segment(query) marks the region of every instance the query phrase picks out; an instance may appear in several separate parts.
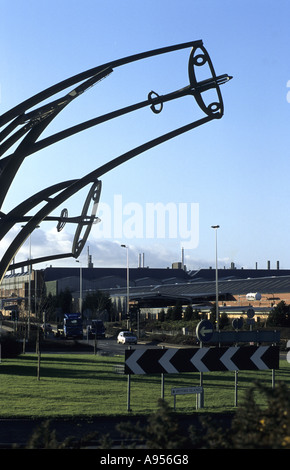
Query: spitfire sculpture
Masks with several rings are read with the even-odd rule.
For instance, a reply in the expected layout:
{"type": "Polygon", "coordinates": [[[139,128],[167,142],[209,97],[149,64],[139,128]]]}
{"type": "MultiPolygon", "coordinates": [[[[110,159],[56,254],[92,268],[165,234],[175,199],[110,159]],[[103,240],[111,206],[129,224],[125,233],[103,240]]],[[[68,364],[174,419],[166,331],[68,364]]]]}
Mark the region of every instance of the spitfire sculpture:
{"type": "Polygon", "coordinates": [[[226,74],[217,76],[207,51],[199,40],[145,52],[113,61],[78,74],[42,91],[11,109],[0,116],[0,143],[0,242],[16,224],[21,223],[21,229],[10,244],[0,261],[0,283],[8,270],[55,259],[70,257],[78,258],[88,238],[92,226],[98,219],[96,214],[101,191],[100,177],[111,170],[138,155],[158,145],[208,122],[223,117],[224,109],[220,86],[232,78],[226,74]],[[28,156],[64,139],[97,125],[143,108],[148,107],[156,114],[161,112],[165,103],[188,95],[193,97],[204,114],[203,118],[196,120],[147,142],[117,157],[82,177],[58,183],[42,190],[22,202],[7,213],[1,211],[5,198],[20,167],[28,156]],[[62,110],[91,87],[106,77],[119,67],[151,57],[180,50],[190,48],[188,66],[189,84],[183,88],[161,96],[153,91],[149,92],[147,99],[94,118],[44,138],[40,139],[41,134],[62,110]],[[71,252],[38,258],[17,263],[11,264],[21,246],[39,224],[45,221],[57,221],[57,231],[62,230],[66,223],[72,223],[77,225],[71,252]],[[67,209],[63,209],[59,217],[50,214],[68,199],[87,185],[90,187],[81,215],[77,217],[69,217],[67,209]],[[209,67],[211,77],[198,82],[196,71],[205,65],[209,67]],[[216,90],[216,100],[206,105],[203,93],[211,89],[216,90]],[[75,87],[61,97],[45,104],[40,104],[70,87],[75,87]],[[11,147],[18,143],[14,152],[7,155],[11,147]],[[35,209],[40,203],[44,205],[40,209],[35,209]],[[29,214],[33,209],[37,210],[33,215],[29,214]]]}

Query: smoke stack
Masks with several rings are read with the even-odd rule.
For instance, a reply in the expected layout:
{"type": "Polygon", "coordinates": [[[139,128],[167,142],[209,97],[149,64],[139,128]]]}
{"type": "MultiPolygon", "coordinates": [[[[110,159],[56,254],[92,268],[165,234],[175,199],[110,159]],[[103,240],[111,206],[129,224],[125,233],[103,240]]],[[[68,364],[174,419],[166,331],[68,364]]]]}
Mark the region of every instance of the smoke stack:
{"type": "Polygon", "coordinates": [[[279,270],[279,261],[277,261],[277,270],[279,270]]]}
{"type": "Polygon", "coordinates": [[[143,252],[143,269],[145,266],[145,255],[143,252]]]}
{"type": "Polygon", "coordinates": [[[268,269],[269,271],[270,269],[270,263],[269,259],[267,263],[268,269]]]}
{"type": "Polygon", "coordinates": [[[89,253],[89,247],[87,247],[87,262],[88,268],[93,268],[92,257],[89,253]]]}
{"type": "Polygon", "coordinates": [[[184,269],[184,249],[182,246],[182,261],[181,259],[182,263],[182,269],[184,269]]]}

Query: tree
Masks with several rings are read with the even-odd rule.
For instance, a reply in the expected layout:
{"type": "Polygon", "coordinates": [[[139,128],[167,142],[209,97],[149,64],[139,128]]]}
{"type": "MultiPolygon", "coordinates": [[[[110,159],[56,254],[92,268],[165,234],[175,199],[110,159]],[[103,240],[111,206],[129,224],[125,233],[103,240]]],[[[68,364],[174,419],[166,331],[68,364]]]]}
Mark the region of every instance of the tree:
{"type": "Polygon", "coordinates": [[[290,400],[289,391],[285,383],[279,383],[273,390],[258,382],[257,382],[255,387],[251,388],[245,398],[243,406],[239,408],[232,424],[233,448],[274,449],[290,449],[290,400]],[[256,401],[257,391],[265,395],[267,403],[266,407],[259,406],[256,401]]]}
{"type": "Polygon", "coordinates": [[[273,309],[270,313],[268,319],[268,325],[284,327],[290,326],[290,305],[286,305],[285,301],[280,301],[277,306],[273,308],[273,309]]]}
{"type": "Polygon", "coordinates": [[[215,326],[216,324],[216,304],[215,302],[210,310],[210,320],[215,326]]]}
{"type": "Polygon", "coordinates": [[[60,307],[61,308],[63,313],[71,313],[72,307],[72,296],[70,291],[68,288],[64,290],[66,291],[61,291],[56,297],[56,307],[60,307]]]}
{"type": "Polygon", "coordinates": [[[175,307],[173,309],[172,316],[172,320],[177,321],[182,319],[182,315],[183,311],[181,302],[179,301],[177,301],[175,307]]]}
{"type": "Polygon", "coordinates": [[[200,319],[200,313],[198,309],[196,309],[193,311],[192,320],[196,320],[200,319]]]}
{"type": "Polygon", "coordinates": [[[219,328],[222,329],[229,324],[229,320],[228,316],[226,312],[222,312],[220,316],[219,324],[219,328]]]}
{"type": "Polygon", "coordinates": [[[83,310],[90,309],[92,312],[93,317],[97,315],[97,314],[106,310],[108,313],[110,319],[113,309],[112,303],[109,295],[108,294],[101,291],[96,291],[87,294],[85,299],[83,303],[83,310]]]}
{"type": "Polygon", "coordinates": [[[173,307],[168,307],[166,314],[166,320],[169,321],[173,320],[173,307]]]}
{"type": "Polygon", "coordinates": [[[193,309],[191,305],[187,305],[187,306],[184,313],[184,319],[185,321],[189,321],[193,319],[193,309]]]}
{"type": "Polygon", "coordinates": [[[184,313],[184,320],[188,321],[192,320],[196,320],[200,318],[200,317],[198,309],[193,309],[192,305],[187,305],[187,306],[184,313]]]}
{"type": "MultiPolygon", "coordinates": [[[[67,437],[62,441],[58,441],[57,436],[56,430],[51,428],[51,422],[47,420],[40,423],[33,432],[27,443],[25,447],[27,449],[79,449],[86,448],[87,444],[99,434],[96,432],[92,433],[79,438],[72,436],[67,437]]],[[[111,441],[109,441],[108,436],[104,435],[100,440],[102,447],[100,448],[111,448],[111,441]]]]}
{"type": "Polygon", "coordinates": [[[163,308],[159,313],[158,318],[159,321],[164,322],[165,320],[165,312],[163,308]]]}

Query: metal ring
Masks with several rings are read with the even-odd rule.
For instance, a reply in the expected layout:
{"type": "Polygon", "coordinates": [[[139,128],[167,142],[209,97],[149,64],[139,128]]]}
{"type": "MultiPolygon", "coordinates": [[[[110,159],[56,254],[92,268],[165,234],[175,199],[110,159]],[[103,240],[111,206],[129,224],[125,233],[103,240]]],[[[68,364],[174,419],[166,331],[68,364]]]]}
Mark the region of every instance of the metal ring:
{"type": "Polygon", "coordinates": [[[64,227],[66,225],[66,221],[63,219],[66,219],[68,216],[68,211],[65,207],[61,212],[60,217],[61,220],[58,222],[57,227],[57,231],[60,232],[64,227]]]}
{"type": "MultiPolygon", "coordinates": [[[[161,102],[156,104],[161,107],[159,109],[155,107],[157,105],[153,103],[150,107],[150,109],[154,112],[152,113],[158,114],[162,111],[163,107],[163,103],[161,102]]],[[[157,98],[161,98],[160,97],[156,92],[152,91],[148,94],[148,100],[151,101],[157,98]]]]}
{"type": "Polygon", "coordinates": [[[78,225],[75,234],[72,247],[72,252],[74,257],[78,258],[86,242],[90,232],[93,224],[96,217],[95,217],[97,210],[102,186],[102,182],[98,179],[92,186],[88,194],[84,204],[81,216],[82,220],[78,225]],[[93,204],[92,211],[90,216],[87,214],[90,204],[93,200],[93,204]],[[85,225],[85,233],[81,239],[81,233],[85,225]],[[83,221],[86,220],[86,223],[83,221]]]}
{"type": "Polygon", "coordinates": [[[209,116],[213,116],[213,115],[217,118],[221,118],[223,114],[223,102],[220,90],[218,83],[213,87],[216,91],[218,101],[211,102],[208,106],[205,102],[203,98],[202,91],[201,92],[197,89],[199,83],[196,76],[195,71],[195,67],[199,67],[207,64],[213,79],[217,79],[213,65],[206,49],[202,46],[198,46],[192,48],[189,59],[188,68],[189,78],[190,84],[195,91],[192,93],[198,105],[204,113],[209,116]]]}

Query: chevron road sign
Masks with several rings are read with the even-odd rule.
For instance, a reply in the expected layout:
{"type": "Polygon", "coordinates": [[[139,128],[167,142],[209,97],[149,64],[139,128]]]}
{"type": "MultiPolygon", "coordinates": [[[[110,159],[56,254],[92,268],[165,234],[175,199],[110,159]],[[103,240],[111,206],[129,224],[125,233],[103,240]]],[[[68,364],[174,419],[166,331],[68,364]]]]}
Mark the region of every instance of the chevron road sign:
{"type": "Polygon", "coordinates": [[[279,369],[279,346],[242,346],[240,347],[187,348],[181,349],[170,348],[166,349],[139,349],[125,350],[125,374],[155,374],[193,372],[227,371],[244,370],[258,370],[279,369]]]}

